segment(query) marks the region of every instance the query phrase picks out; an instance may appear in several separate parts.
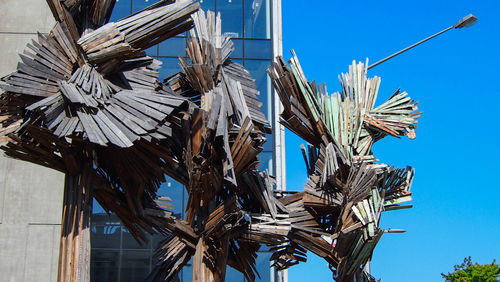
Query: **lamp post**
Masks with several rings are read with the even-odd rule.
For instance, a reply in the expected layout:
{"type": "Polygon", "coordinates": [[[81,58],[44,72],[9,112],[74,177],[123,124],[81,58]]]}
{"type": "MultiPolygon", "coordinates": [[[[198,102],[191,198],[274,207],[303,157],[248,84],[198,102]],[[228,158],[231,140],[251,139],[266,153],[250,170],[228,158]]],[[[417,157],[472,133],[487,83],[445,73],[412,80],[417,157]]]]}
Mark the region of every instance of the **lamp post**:
{"type": "Polygon", "coordinates": [[[471,26],[476,23],[477,19],[474,15],[470,14],[461,19],[453,25],[441,31],[422,40],[399,51],[383,59],[378,61],[373,64],[368,66],[367,69],[370,69],[396,56],[423,43],[435,37],[452,29],[460,29],[462,28],[471,26]]]}

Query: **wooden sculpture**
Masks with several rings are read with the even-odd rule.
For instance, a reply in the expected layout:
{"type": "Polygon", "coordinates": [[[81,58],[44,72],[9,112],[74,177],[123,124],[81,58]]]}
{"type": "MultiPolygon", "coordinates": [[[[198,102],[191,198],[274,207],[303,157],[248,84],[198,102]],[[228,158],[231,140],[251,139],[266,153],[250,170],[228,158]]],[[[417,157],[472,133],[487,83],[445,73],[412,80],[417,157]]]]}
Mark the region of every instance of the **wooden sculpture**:
{"type": "Polygon", "coordinates": [[[3,79],[0,109],[1,120],[0,137],[9,143],[1,147],[8,156],[56,169],[66,174],[58,281],[89,281],[90,225],[91,203],[94,197],[105,210],[115,213],[138,241],[146,241],[145,232],[165,234],[166,238],[156,252],[157,263],[148,279],[152,281],[170,281],[192,257],[194,281],[224,281],[226,266],[230,265],[252,282],[256,277],[255,259],[261,244],[270,245],[275,268],[282,270],[305,260],[307,249],[323,258],[331,265],[336,281],[371,281],[371,276],[362,270],[384,230],[379,229],[380,212],[410,207],[399,204],[411,200],[412,168],[397,169],[378,162],[371,152],[373,143],[388,135],[414,137],[418,114],[416,104],[404,93],[397,92],[386,102],[375,108],[380,78],[367,79],[365,65],[354,63],[341,78],[341,92],[329,95],[324,87],[308,82],[294,53],[289,66],[278,56],[268,72],[284,107],[280,122],[310,144],[302,148],[309,176],[304,191],[286,196],[274,189],[274,179],[265,171],[258,171],[258,156],[270,130],[268,121],[260,111],[257,88],[248,71],[229,58],[234,48],[231,40],[221,35],[221,19],[212,12],[198,11],[200,5],[191,1],[162,1],[115,23],[108,23],[114,0],[47,0],[57,23],[48,36],[41,35],[29,44],[16,71],[3,79]],[[157,79],[160,62],[145,55],[143,50],[187,30],[191,33],[187,40],[188,60],[178,57],[182,71],[161,82],[157,79]],[[189,194],[185,219],[176,219],[156,193],[166,174],[184,185],[189,194]]]}
{"type": "MultiPolygon", "coordinates": [[[[371,257],[375,246],[384,232],[402,232],[402,230],[381,230],[379,226],[381,212],[407,208],[412,205],[399,205],[412,199],[410,189],[414,173],[411,167],[397,169],[378,162],[371,150],[373,143],[388,135],[397,137],[406,135],[413,140],[419,112],[415,101],[399,89],[382,105],[375,107],[381,78],[367,78],[367,64],[353,62],[348,73],[340,76],[341,92],[328,95],[326,85],[318,85],[307,80],[293,50],[289,65],[279,56],[268,71],[284,108],[281,117],[281,123],[309,143],[307,151],[302,145],[303,154],[309,176],[303,192],[279,199],[288,211],[280,220],[263,217],[258,229],[268,231],[267,227],[271,223],[282,226],[289,242],[275,254],[277,268],[285,268],[304,260],[305,248],[324,258],[334,270],[334,278],[338,281],[364,281],[373,279],[361,269],[371,257]]],[[[254,219],[251,226],[256,226],[254,219]]]]}

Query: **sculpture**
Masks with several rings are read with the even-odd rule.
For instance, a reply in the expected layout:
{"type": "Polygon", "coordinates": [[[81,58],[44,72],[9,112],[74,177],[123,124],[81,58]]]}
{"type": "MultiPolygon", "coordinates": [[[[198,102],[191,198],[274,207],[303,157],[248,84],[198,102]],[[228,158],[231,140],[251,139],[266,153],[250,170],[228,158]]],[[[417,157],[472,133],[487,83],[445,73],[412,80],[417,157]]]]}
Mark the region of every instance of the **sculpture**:
{"type": "Polygon", "coordinates": [[[378,227],[381,211],[408,207],[398,205],[409,200],[413,168],[395,169],[377,163],[371,152],[373,143],[387,135],[413,137],[418,115],[416,103],[398,90],[386,103],[374,108],[380,79],[367,79],[365,65],[353,63],[348,74],[343,75],[341,94],[328,95],[325,89],[308,82],[294,53],[289,67],[279,56],[268,71],[283,105],[282,123],[310,144],[307,152],[303,149],[309,177],[304,192],[286,196],[273,189],[273,178],[266,172],[258,171],[258,156],[270,127],[260,110],[255,83],[243,66],[231,60],[232,42],[221,35],[221,19],[212,12],[198,11],[200,5],[191,1],[162,1],[115,23],[107,23],[114,4],[114,0],[48,1],[57,23],[49,36],[40,35],[28,47],[16,72],[4,78],[1,107],[3,141],[9,141],[2,147],[6,155],[59,170],[66,174],[58,281],[89,281],[89,231],[92,196],[106,209],[116,214],[137,240],[145,240],[144,232],[169,235],[157,252],[158,264],[148,279],[155,281],[168,281],[193,257],[193,276],[195,281],[224,281],[226,265],[230,265],[252,281],[256,278],[255,258],[262,243],[271,246],[275,268],[283,270],[305,259],[306,250],[312,251],[330,263],[337,281],[372,279],[362,271],[383,231],[378,227]],[[179,58],[182,71],[162,83],[158,81],[158,62],[144,54],[143,50],[187,30],[191,32],[187,42],[189,61],[179,58]],[[155,193],[166,174],[185,185],[189,195],[185,220],[179,219],[163,207],[155,193]]]}

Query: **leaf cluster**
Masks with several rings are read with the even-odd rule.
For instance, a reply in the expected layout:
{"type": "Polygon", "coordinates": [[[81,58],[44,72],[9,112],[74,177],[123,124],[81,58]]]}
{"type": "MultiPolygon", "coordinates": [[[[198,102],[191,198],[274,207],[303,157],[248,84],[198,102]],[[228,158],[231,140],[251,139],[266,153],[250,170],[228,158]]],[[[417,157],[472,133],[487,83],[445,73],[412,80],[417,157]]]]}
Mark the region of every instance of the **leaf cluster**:
{"type": "Polygon", "coordinates": [[[495,260],[490,264],[481,265],[477,263],[472,263],[471,256],[465,258],[462,264],[454,266],[454,271],[447,274],[441,273],[441,277],[445,278],[445,281],[456,282],[466,281],[481,282],[485,281],[486,282],[499,281],[500,275],[500,267],[495,260]]]}

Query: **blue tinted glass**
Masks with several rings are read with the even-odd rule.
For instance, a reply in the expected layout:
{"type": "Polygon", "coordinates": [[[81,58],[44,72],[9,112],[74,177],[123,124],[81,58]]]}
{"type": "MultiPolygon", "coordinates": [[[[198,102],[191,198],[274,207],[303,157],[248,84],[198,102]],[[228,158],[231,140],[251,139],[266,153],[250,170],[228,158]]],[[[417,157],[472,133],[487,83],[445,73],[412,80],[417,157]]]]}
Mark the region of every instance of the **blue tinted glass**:
{"type": "Polygon", "coordinates": [[[244,38],[263,38],[270,39],[270,23],[271,19],[270,15],[269,0],[245,0],[244,13],[244,38]]]}
{"type": "Polygon", "coordinates": [[[91,274],[91,281],[118,281],[119,251],[115,251],[99,250],[91,249],[91,265],[90,270],[91,274]]]}
{"type": "Polygon", "coordinates": [[[270,267],[271,264],[269,260],[272,254],[273,253],[267,252],[258,252],[258,256],[256,260],[256,267],[258,271],[261,278],[257,277],[255,281],[269,281],[271,273],[270,272],[271,268],[270,267]]]}
{"type": "Polygon", "coordinates": [[[273,151],[274,147],[273,146],[273,134],[266,134],[266,141],[263,146],[263,150],[266,151],[273,151]]]}
{"type": "MultiPolygon", "coordinates": [[[[165,243],[164,240],[168,237],[162,234],[156,234],[152,236],[152,246],[153,250],[161,246],[165,243]]],[[[171,234],[168,238],[172,237],[172,235],[171,234]]]]}
{"type": "Polygon", "coordinates": [[[162,183],[159,190],[157,192],[157,196],[165,196],[171,198],[172,202],[169,203],[173,205],[173,212],[178,218],[182,218],[183,214],[184,205],[182,199],[183,201],[183,195],[184,189],[183,185],[169,177],[166,177],[166,182],[162,183]]]}
{"type": "Polygon", "coordinates": [[[186,56],[186,38],[184,37],[176,37],[168,39],[165,41],[160,43],[159,46],[159,56],[171,56],[175,57],[180,56],[186,56]]]}
{"type": "Polygon", "coordinates": [[[243,40],[239,39],[232,39],[234,50],[230,57],[233,58],[242,58],[243,56],[243,40]]]}
{"type": "Polygon", "coordinates": [[[91,225],[91,248],[112,248],[116,249],[120,248],[120,237],[121,227],[116,225],[91,225]]]}
{"type": "Polygon", "coordinates": [[[221,12],[222,28],[222,32],[225,36],[230,37],[239,38],[243,37],[243,28],[242,19],[243,13],[242,4],[242,0],[217,0],[216,3],[217,12],[221,12]]]}
{"type": "Polygon", "coordinates": [[[269,40],[245,40],[244,43],[244,53],[245,58],[258,59],[270,59],[272,58],[272,54],[271,41],[269,40]]]}
{"type": "Polygon", "coordinates": [[[161,57],[157,59],[161,61],[162,61],[163,64],[159,70],[159,79],[160,81],[175,74],[181,70],[180,66],[178,64],[178,58],[163,58],[161,57]]]}
{"type": "Polygon", "coordinates": [[[151,237],[150,235],[146,233],[146,236],[148,240],[148,242],[142,242],[141,241],[142,245],[138,243],[132,235],[127,229],[126,227],[122,227],[122,248],[125,249],[150,249],[151,247],[151,237]]]}
{"type": "Polygon", "coordinates": [[[110,19],[110,22],[115,22],[130,15],[131,13],[131,0],[123,0],[119,1],[116,1],[115,5],[112,12],[110,19]]]}
{"type": "Polygon", "coordinates": [[[153,4],[159,1],[160,0],[132,0],[132,12],[134,13],[144,9],[153,4]]]}
{"type": "Polygon", "coordinates": [[[92,214],[91,223],[93,225],[107,225],[111,224],[118,225],[120,224],[120,221],[118,217],[114,214],[112,214],[108,215],[105,211],[94,198],[93,200],[92,214]]]}
{"type": "MultiPolygon", "coordinates": [[[[144,281],[147,276],[150,272],[150,266],[151,254],[150,250],[146,251],[126,250],[122,250],[122,258],[120,270],[120,282],[130,281],[131,282],[140,281],[144,281]]],[[[107,281],[105,280],[98,280],[101,281],[107,281]]]]}
{"type": "Polygon", "coordinates": [[[232,61],[236,62],[242,65],[244,64],[242,59],[232,59],[232,61]]]}
{"type": "Polygon", "coordinates": [[[226,271],[226,275],[225,280],[228,281],[233,281],[237,282],[239,281],[243,282],[244,281],[244,277],[242,273],[233,268],[228,265],[227,264],[226,271]]]}
{"type": "Polygon", "coordinates": [[[156,45],[154,46],[153,46],[145,50],[145,51],[147,55],[155,57],[158,56],[158,46],[156,45]]]}
{"type": "MultiPolygon", "coordinates": [[[[183,267],[182,272],[182,281],[186,282],[189,281],[193,281],[193,259],[191,258],[187,264],[183,267]]],[[[228,279],[227,281],[229,281],[228,279]]]]}
{"type": "Polygon", "coordinates": [[[260,164],[258,169],[261,171],[268,170],[269,174],[274,176],[273,161],[273,153],[271,152],[261,152],[258,157],[260,164]]]}
{"type": "Polygon", "coordinates": [[[92,213],[105,213],[105,211],[100,205],[96,199],[93,199],[92,213]]]}
{"type": "Polygon", "coordinates": [[[272,98],[270,94],[271,90],[271,83],[266,71],[270,65],[272,61],[264,60],[245,60],[244,64],[246,69],[249,71],[257,86],[257,90],[260,92],[258,100],[263,103],[261,110],[270,122],[272,118],[272,98]]]}
{"type": "Polygon", "coordinates": [[[208,10],[215,11],[215,0],[199,0],[201,7],[205,12],[208,10]]]}

